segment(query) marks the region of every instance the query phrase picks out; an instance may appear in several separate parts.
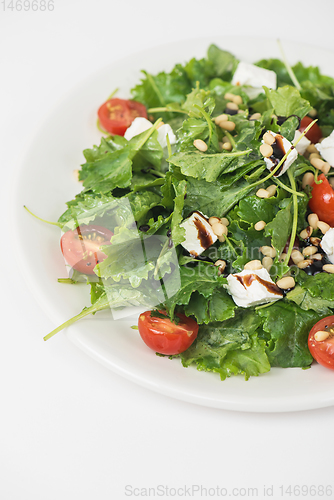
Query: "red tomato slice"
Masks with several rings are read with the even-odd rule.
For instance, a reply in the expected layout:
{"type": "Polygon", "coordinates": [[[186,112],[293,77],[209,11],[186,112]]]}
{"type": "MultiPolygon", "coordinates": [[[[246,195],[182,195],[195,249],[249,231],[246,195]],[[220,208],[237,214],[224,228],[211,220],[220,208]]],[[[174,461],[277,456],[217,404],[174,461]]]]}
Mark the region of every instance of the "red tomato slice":
{"type": "Polygon", "coordinates": [[[314,183],[310,186],[312,187],[311,198],[309,201],[309,206],[312,211],[317,214],[320,220],[326,222],[332,227],[334,227],[334,192],[332,188],[324,174],[318,175],[318,179],[324,181],[319,184],[314,183]]]}
{"type": "MultiPolygon", "coordinates": [[[[316,122],[305,135],[311,142],[312,143],[317,143],[322,137],[322,132],[320,128],[316,122]]],[[[300,125],[299,130],[302,133],[313,120],[313,119],[307,116],[305,116],[301,121],[300,125]]]]}
{"type": "Polygon", "coordinates": [[[126,130],[131,124],[136,117],[143,117],[147,118],[147,112],[144,105],[136,101],[126,100],[117,98],[113,98],[106,101],[98,110],[98,116],[101,124],[104,129],[114,135],[119,135],[123,136],[126,130]]]}
{"type": "Polygon", "coordinates": [[[92,275],[94,274],[93,268],[107,257],[100,249],[101,246],[109,244],[113,233],[109,230],[101,226],[94,225],[79,226],[75,230],[64,233],[60,240],[61,250],[66,261],[72,268],[82,273],[92,275]]]}
{"type": "Polygon", "coordinates": [[[317,362],[323,366],[334,370],[334,316],[329,316],[324,318],[315,324],[309,333],[308,344],[309,349],[313,357],[317,362]],[[330,334],[323,340],[317,340],[316,332],[326,332],[330,334]]]}
{"type": "MultiPolygon", "coordinates": [[[[180,320],[179,324],[175,324],[166,316],[166,318],[151,316],[151,311],[147,311],[140,315],[138,323],[139,332],[146,345],[160,354],[171,355],[179,354],[183,352],[193,343],[197,336],[199,327],[196,321],[182,314],[176,314],[180,320]]],[[[164,311],[159,311],[160,314],[167,315],[164,311]]]]}

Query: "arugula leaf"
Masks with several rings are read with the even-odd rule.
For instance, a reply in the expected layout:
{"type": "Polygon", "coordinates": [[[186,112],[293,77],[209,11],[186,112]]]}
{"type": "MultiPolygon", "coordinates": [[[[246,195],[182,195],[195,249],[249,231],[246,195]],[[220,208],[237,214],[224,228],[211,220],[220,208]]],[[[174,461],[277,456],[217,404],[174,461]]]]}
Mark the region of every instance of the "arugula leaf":
{"type": "Polygon", "coordinates": [[[332,315],[333,313],[331,309],[334,309],[334,299],[326,300],[321,297],[313,297],[308,290],[301,287],[302,286],[297,285],[294,289],[287,293],[286,299],[295,302],[301,309],[306,310],[312,310],[316,312],[321,315],[332,315]]]}
{"type": "Polygon", "coordinates": [[[206,298],[198,292],[194,292],[191,297],[189,303],[185,306],[184,311],[187,316],[194,316],[199,324],[219,321],[223,321],[234,316],[236,307],[237,307],[230,295],[223,289],[216,289],[208,299],[206,298]]]}
{"type": "Polygon", "coordinates": [[[226,283],[226,279],[221,276],[218,276],[218,271],[217,267],[199,262],[196,267],[192,267],[180,266],[180,273],[181,283],[178,292],[172,297],[166,301],[166,306],[171,318],[173,316],[176,305],[187,305],[189,302],[192,294],[196,291],[207,299],[210,297],[215,289],[222,286],[226,283]]]}
{"type": "Polygon", "coordinates": [[[307,275],[304,271],[300,271],[296,277],[297,282],[301,285],[303,289],[307,290],[312,297],[321,297],[325,301],[329,300],[333,300],[334,294],[334,275],[327,273],[319,273],[315,275],[311,276],[307,275]]]}
{"type": "Polygon", "coordinates": [[[222,380],[234,374],[244,374],[246,379],[253,375],[258,375],[266,372],[270,370],[270,366],[265,351],[264,342],[258,340],[255,332],[261,323],[261,319],[251,310],[239,310],[235,317],[222,322],[200,327],[198,336],[194,343],[181,355],[182,364],[187,367],[195,362],[198,370],[212,371],[220,374],[222,380]]]}
{"type": "Polygon", "coordinates": [[[247,155],[250,152],[247,150],[242,152],[230,153],[209,154],[198,152],[182,152],[172,155],[168,160],[172,165],[179,167],[182,174],[191,177],[209,182],[215,181],[223,171],[230,167],[232,162],[239,156],[247,155]]]}
{"type": "Polygon", "coordinates": [[[264,86],[264,89],[272,107],[274,108],[275,112],[278,116],[282,116],[287,117],[294,114],[302,118],[310,111],[312,107],[309,102],[302,98],[298,90],[294,87],[287,85],[283,87],[280,87],[276,90],[270,89],[264,86]]]}
{"type": "Polygon", "coordinates": [[[292,225],[292,201],[290,201],[288,205],[283,209],[278,212],[273,220],[265,226],[264,232],[265,236],[271,236],[272,241],[272,245],[280,255],[287,242],[288,238],[291,233],[292,225]]]}
{"type": "Polygon", "coordinates": [[[307,345],[309,331],[315,323],[319,320],[321,316],[313,311],[306,311],[302,309],[294,303],[281,300],[273,304],[269,307],[258,310],[258,315],[264,319],[263,329],[271,336],[267,346],[267,353],[271,366],[279,366],[284,368],[291,367],[305,367],[310,365],[313,360],[307,345]]]}
{"type": "Polygon", "coordinates": [[[227,51],[223,50],[213,44],[209,46],[207,53],[208,60],[213,64],[216,76],[220,77],[224,80],[230,81],[233,74],[237,66],[239,61],[232,54],[227,51]]]}

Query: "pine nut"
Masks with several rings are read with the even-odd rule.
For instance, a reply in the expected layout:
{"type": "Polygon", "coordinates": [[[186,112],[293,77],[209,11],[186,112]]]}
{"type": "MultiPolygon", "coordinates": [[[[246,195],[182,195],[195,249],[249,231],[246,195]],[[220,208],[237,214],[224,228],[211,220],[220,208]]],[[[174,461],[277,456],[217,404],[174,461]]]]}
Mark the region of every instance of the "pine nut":
{"type": "Polygon", "coordinates": [[[323,255],[319,253],[317,253],[311,256],[312,260],[316,260],[321,261],[323,257],[323,255]]]}
{"type": "Polygon", "coordinates": [[[316,237],[312,237],[311,236],[310,241],[314,246],[319,246],[321,242],[321,238],[316,237]]]}
{"type": "Polygon", "coordinates": [[[311,226],[308,226],[308,227],[300,232],[300,236],[301,238],[306,240],[307,239],[312,235],[313,229],[311,226]]]}
{"type": "Polygon", "coordinates": [[[297,265],[299,269],[303,269],[311,265],[312,264],[312,260],[310,259],[308,259],[298,263],[297,265]]]}
{"type": "Polygon", "coordinates": [[[311,153],[309,157],[309,161],[310,161],[315,158],[321,159],[321,157],[318,151],[316,152],[311,153]]]}
{"type": "Polygon", "coordinates": [[[214,265],[218,267],[219,267],[219,274],[222,274],[226,267],[226,262],[223,260],[217,260],[214,265]]]}
{"type": "Polygon", "coordinates": [[[310,161],[311,165],[312,165],[316,168],[320,170],[322,170],[323,164],[326,163],[322,160],[318,158],[312,158],[310,161]]]}
{"type": "Polygon", "coordinates": [[[302,182],[302,188],[305,189],[307,185],[312,185],[314,181],[314,174],[310,172],[308,172],[304,174],[302,182]]]}
{"type": "Polygon", "coordinates": [[[330,333],[331,332],[318,330],[314,335],[314,339],[319,342],[321,342],[325,340],[329,337],[330,333]]]}
{"type": "Polygon", "coordinates": [[[294,249],[291,254],[291,258],[294,263],[294,264],[298,265],[300,261],[301,262],[304,261],[304,257],[300,251],[296,249],[294,249]]]}
{"type": "Polygon", "coordinates": [[[229,224],[229,220],[227,218],[223,217],[224,218],[220,218],[220,222],[227,227],[229,224]]]}
{"type": "Polygon", "coordinates": [[[276,251],[273,247],[267,246],[261,246],[260,249],[261,253],[266,256],[268,256],[272,258],[275,258],[276,256],[276,251]]]}
{"type": "Polygon", "coordinates": [[[234,130],[236,125],[235,124],[233,121],[229,121],[225,120],[227,121],[220,121],[218,124],[220,127],[221,128],[228,131],[232,131],[234,130]]]}
{"type": "Polygon", "coordinates": [[[263,135],[263,140],[265,144],[271,145],[275,142],[275,138],[271,133],[267,132],[263,135]]]}
{"type": "Polygon", "coordinates": [[[277,186],[274,184],[271,185],[265,189],[269,192],[270,196],[271,197],[275,195],[277,190],[277,186]]]}
{"type": "Polygon", "coordinates": [[[218,238],[219,242],[224,243],[225,241],[225,235],[220,235],[222,236],[218,236],[218,238]]]}
{"type": "Polygon", "coordinates": [[[222,149],[229,151],[233,150],[232,149],[232,144],[229,142],[224,142],[222,145],[222,149]]]}
{"type": "Polygon", "coordinates": [[[250,120],[259,120],[261,118],[261,114],[259,113],[254,113],[254,115],[253,113],[249,119],[250,120]]]}
{"type": "Polygon", "coordinates": [[[304,256],[306,256],[308,257],[313,255],[317,253],[318,252],[318,248],[314,246],[307,246],[309,247],[305,247],[302,252],[304,256]]]}
{"type": "Polygon", "coordinates": [[[219,222],[217,222],[212,224],[212,229],[215,235],[218,236],[223,236],[221,235],[226,234],[225,230],[225,226],[219,222]]]}
{"type": "Polygon", "coordinates": [[[323,271],[327,272],[328,273],[334,273],[334,264],[325,264],[323,267],[323,271]]]}
{"type": "Polygon", "coordinates": [[[162,120],[156,127],[156,131],[158,129],[165,124],[162,120]]]}
{"type": "Polygon", "coordinates": [[[327,234],[326,233],[330,228],[330,227],[326,222],[320,221],[319,221],[317,225],[320,230],[323,234],[327,234]]]}
{"type": "Polygon", "coordinates": [[[319,153],[317,149],[314,144],[310,144],[306,149],[307,152],[311,154],[312,153],[317,153],[317,154],[319,153]]]}
{"type": "Polygon", "coordinates": [[[259,231],[263,230],[266,225],[265,221],[261,220],[262,221],[258,221],[254,226],[254,229],[258,231],[259,231]]]}
{"type": "Polygon", "coordinates": [[[312,214],[309,214],[308,219],[307,219],[310,226],[315,230],[318,228],[317,224],[319,221],[318,215],[314,213],[310,213],[312,214]]]}
{"type": "Polygon", "coordinates": [[[239,95],[235,95],[231,94],[233,95],[232,101],[239,106],[240,105],[243,103],[243,100],[241,96],[239,95]]]}
{"type": "Polygon", "coordinates": [[[324,163],[321,170],[322,170],[322,172],[326,175],[328,174],[331,168],[331,166],[328,162],[324,162],[324,163]]]}
{"type": "Polygon", "coordinates": [[[330,177],[328,180],[330,185],[331,185],[334,190],[334,177],[330,177]]]}
{"type": "Polygon", "coordinates": [[[287,254],[286,253],[282,253],[279,258],[279,262],[284,262],[286,257],[287,257],[287,254]]]}
{"type": "Polygon", "coordinates": [[[238,105],[233,102],[229,102],[226,104],[226,108],[233,111],[238,111],[239,108],[238,105]]]}
{"type": "Polygon", "coordinates": [[[260,198],[269,198],[269,192],[265,189],[261,189],[263,188],[259,189],[256,193],[256,197],[257,196],[260,198]]]}
{"type": "Polygon", "coordinates": [[[223,121],[227,121],[228,119],[228,115],[226,114],[222,114],[214,118],[215,123],[218,125],[219,125],[219,122],[223,121]]]}
{"type": "Polygon", "coordinates": [[[315,118],[317,115],[317,110],[314,108],[313,108],[309,111],[308,115],[312,118],[315,118]]]}
{"type": "Polygon", "coordinates": [[[273,264],[273,259],[271,257],[267,256],[264,256],[262,260],[262,265],[269,273],[269,271],[273,264]]]}
{"type": "Polygon", "coordinates": [[[224,99],[231,101],[233,101],[234,97],[235,97],[235,95],[229,92],[228,92],[224,95],[224,99]]]}
{"type": "Polygon", "coordinates": [[[206,143],[202,140],[201,139],[197,139],[193,141],[193,144],[199,151],[204,152],[208,149],[208,147],[206,143]]]}
{"type": "Polygon", "coordinates": [[[239,109],[238,112],[238,114],[244,114],[247,112],[245,110],[239,109]]]}
{"type": "Polygon", "coordinates": [[[271,156],[273,153],[273,148],[269,145],[265,143],[263,143],[260,147],[260,152],[263,156],[267,158],[271,156]]]}
{"type": "Polygon", "coordinates": [[[212,216],[213,217],[210,217],[208,221],[211,226],[216,223],[220,223],[220,221],[221,223],[220,218],[212,216]]]}
{"type": "Polygon", "coordinates": [[[261,261],[257,260],[252,260],[245,264],[244,269],[245,270],[258,270],[263,268],[261,261]]]}
{"type": "Polygon", "coordinates": [[[277,281],[276,284],[278,287],[284,290],[290,289],[294,287],[295,287],[295,281],[293,277],[283,277],[283,278],[277,281]]]}

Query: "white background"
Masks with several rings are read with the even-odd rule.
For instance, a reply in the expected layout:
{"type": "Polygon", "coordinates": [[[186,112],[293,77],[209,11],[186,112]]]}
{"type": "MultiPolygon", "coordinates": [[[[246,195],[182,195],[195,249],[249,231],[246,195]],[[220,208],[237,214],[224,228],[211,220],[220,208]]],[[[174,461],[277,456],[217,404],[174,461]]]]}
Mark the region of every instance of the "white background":
{"type": "Polygon", "coordinates": [[[104,368],[78,350],[61,334],[46,344],[41,339],[50,329],[50,322],[30,293],[15,263],[7,225],[11,177],[18,163],[20,153],[34,130],[62,95],[86,77],[109,63],[133,52],[171,40],[180,40],[200,36],[239,34],[306,42],[325,48],[334,49],[333,24],[334,5],[331,0],[295,2],[225,1],[170,0],[166,3],[149,0],[95,1],[54,0],[54,12],[22,12],[3,10],[4,2],[0,1],[0,118],[1,164],[0,201],[2,206],[1,255],[0,440],[0,498],[4,500],[106,500],[127,498],[125,486],[149,488],[164,485],[177,488],[194,485],[231,488],[258,488],[258,498],[270,498],[262,490],[273,485],[273,498],[295,498],[281,495],[280,485],[334,485],[332,457],[334,408],[296,413],[270,414],[241,413],[209,409],[181,402],[156,394],[127,381],[104,368]]]}

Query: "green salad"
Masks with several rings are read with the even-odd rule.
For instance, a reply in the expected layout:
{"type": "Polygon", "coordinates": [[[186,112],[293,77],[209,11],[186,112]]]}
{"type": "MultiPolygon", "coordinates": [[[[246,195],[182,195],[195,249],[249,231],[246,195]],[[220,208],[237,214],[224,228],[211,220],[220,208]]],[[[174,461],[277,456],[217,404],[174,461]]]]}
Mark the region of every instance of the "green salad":
{"type": "Polygon", "coordinates": [[[152,75],[145,72],[127,100],[111,96],[99,109],[99,123],[104,132],[100,144],[84,151],[85,162],[77,174],[83,188],[56,222],[62,231],[61,246],[70,275],[59,280],[62,286],[85,282],[91,287],[91,305],[48,335],[46,339],[83,317],[109,307],[116,319],[134,305],[143,308],[133,335],[140,334],[148,346],[161,355],[179,357],[184,366],[194,365],[200,370],[218,372],[222,380],[232,375],[241,374],[246,378],[268,372],[271,367],[310,367],[315,358],[321,363],[324,354],[328,368],[334,367],[333,311],[334,307],[334,193],[331,182],[332,166],[328,153],[334,125],[334,79],[322,75],[317,67],[306,67],[300,62],[292,67],[278,59],[261,60],[251,65],[239,60],[232,54],[211,44],[205,58],[178,64],[170,71],[152,75]]]}

